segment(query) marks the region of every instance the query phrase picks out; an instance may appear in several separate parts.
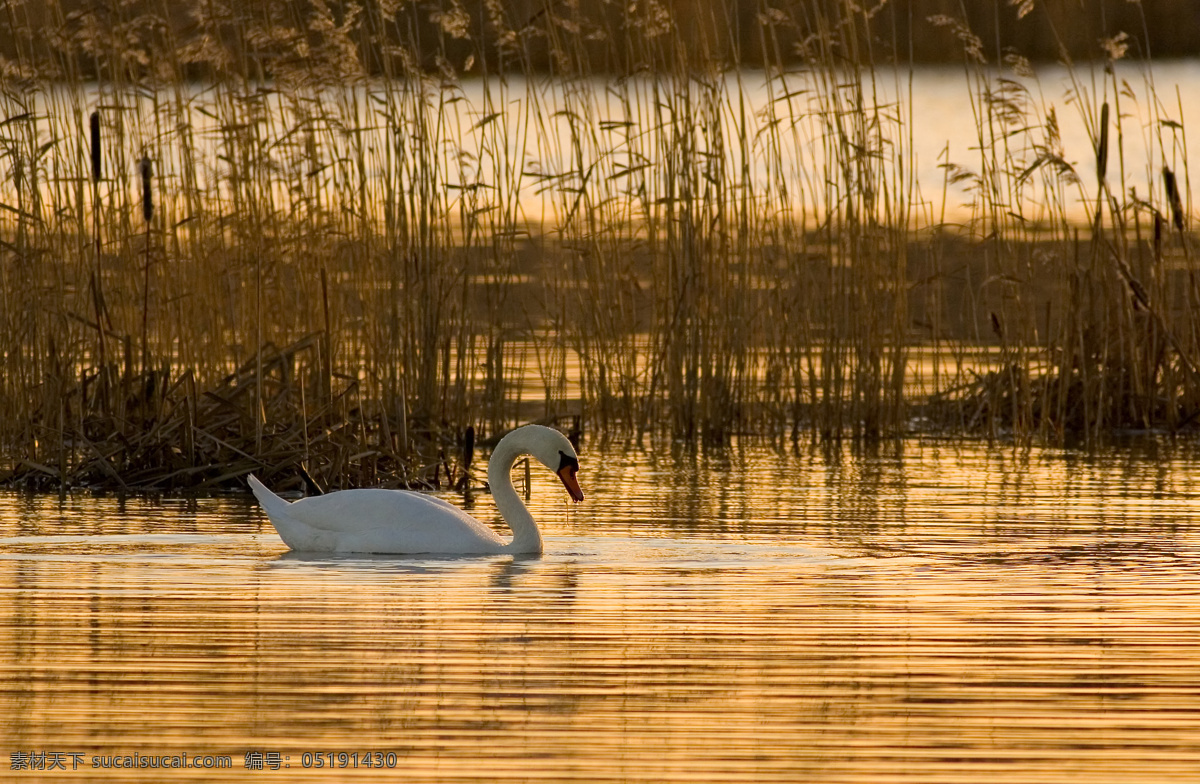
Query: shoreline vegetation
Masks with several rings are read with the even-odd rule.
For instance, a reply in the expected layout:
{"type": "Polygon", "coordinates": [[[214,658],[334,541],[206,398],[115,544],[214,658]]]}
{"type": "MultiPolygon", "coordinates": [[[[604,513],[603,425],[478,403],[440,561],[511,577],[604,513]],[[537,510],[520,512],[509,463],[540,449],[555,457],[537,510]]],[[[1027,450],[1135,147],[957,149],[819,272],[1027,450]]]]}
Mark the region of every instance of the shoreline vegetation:
{"type": "Polygon", "coordinates": [[[1064,21],[1062,3],[995,1],[985,25],[954,2],[918,18],[915,4],[883,1],[866,10],[848,0],[744,6],[645,3],[517,7],[499,3],[245,3],[6,3],[0,77],[0,484],[35,489],[87,488],[128,492],[214,492],[238,488],[252,470],[274,487],[455,486],[468,471],[467,428],[492,438],[527,420],[557,424],[575,434],[723,443],[742,433],[781,440],[879,439],[922,431],[1052,443],[1098,444],[1116,432],[1177,433],[1195,428],[1200,410],[1200,305],[1182,97],[1155,92],[1152,61],[1140,61],[1136,91],[1115,64],[1154,49],[1144,5],[1122,1],[1120,10],[1064,21]],[[942,165],[943,181],[918,183],[911,139],[923,130],[911,102],[915,42],[933,36],[956,57],[974,119],[972,160],[942,165]],[[1055,37],[1074,87],[1061,107],[1039,98],[1030,61],[1004,35],[1034,23],[1055,37]],[[1077,112],[1091,139],[1094,161],[1065,159],[1058,111],[1077,112]],[[972,196],[963,219],[932,214],[922,192],[957,186],[972,196]],[[1087,64],[1072,64],[1066,29],[1098,29],[1087,64]],[[740,74],[758,67],[769,100],[751,108],[740,74]],[[1128,158],[1127,139],[1143,139],[1148,160],[1128,158]],[[473,78],[477,113],[458,111],[473,78]]]}

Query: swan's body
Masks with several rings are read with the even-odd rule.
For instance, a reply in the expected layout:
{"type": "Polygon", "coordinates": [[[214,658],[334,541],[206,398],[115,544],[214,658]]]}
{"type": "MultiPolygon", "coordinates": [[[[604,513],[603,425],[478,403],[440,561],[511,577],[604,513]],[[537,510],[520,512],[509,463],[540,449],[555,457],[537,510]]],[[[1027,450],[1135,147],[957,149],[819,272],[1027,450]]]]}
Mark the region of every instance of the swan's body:
{"type": "Polygon", "coordinates": [[[489,460],[488,478],[497,509],[515,533],[511,541],[506,541],[481,522],[441,499],[415,492],[383,489],[347,490],[303,499],[290,503],[269,490],[251,474],[249,485],[282,539],[292,549],[300,552],[430,554],[541,553],[542,541],[539,529],[511,483],[511,469],[518,458],[528,453],[558,474],[574,501],[584,500],[575,476],[578,466],[577,456],[569,441],[558,431],[535,424],[513,430],[500,441],[489,460]]]}

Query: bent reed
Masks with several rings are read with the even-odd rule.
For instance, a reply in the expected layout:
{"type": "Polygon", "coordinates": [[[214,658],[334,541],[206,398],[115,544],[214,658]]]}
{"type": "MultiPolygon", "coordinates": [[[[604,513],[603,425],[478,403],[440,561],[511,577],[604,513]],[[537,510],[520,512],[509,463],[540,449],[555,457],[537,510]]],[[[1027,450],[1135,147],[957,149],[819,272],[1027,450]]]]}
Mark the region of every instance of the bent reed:
{"type": "MultiPolygon", "coordinates": [[[[253,470],[271,484],[433,486],[457,481],[456,434],[471,426],[495,435],[525,420],[579,422],[596,432],[722,442],[743,432],[790,439],[878,438],[923,429],[1060,442],[1100,440],[1116,430],[1181,430],[1200,413],[1200,292],[1190,255],[1190,186],[1180,99],[1155,93],[1152,66],[1142,63],[1144,106],[1115,65],[1139,39],[1114,30],[1086,65],[1068,65],[1075,85],[1065,108],[1040,99],[1032,66],[1003,41],[982,42],[959,14],[922,21],[960,52],[975,160],[944,162],[942,183],[919,183],[913,149],[913,57],[894,3],[790,2],[746,8],[720,4],[483,4],[248,0],[74,5],[6,3],[10,40],[0,65],[0,297],[0,481],[24,486],[166,491],[229,489],[253,470]],[[1078,112],[1093,141],[1095,170],[1065,160],[1057,111],[1078,112]],[[972,201],[953,219],[922,194],[965,187],[972,201]],[[1143,136],[1151,160],[1126,160],[1125,139],[1143,136]],[[1134,171],[1148,173],[1149,193],[1126,186],[1134,171]],[[751,70],[740,47],[757,40],[751,70]]],[[[1040,13],[1037,2],[995,6],[1015,18],[1040,13]]]]}

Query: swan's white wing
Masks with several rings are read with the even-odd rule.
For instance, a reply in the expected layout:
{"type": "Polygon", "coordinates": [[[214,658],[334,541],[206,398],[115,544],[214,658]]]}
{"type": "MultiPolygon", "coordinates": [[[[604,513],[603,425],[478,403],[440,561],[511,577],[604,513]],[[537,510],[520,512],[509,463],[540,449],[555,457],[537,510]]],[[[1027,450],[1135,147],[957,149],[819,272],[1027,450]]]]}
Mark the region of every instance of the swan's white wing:
{"type": "Polygon", "coordinates": [[[415,492],[383,489],[357,489],[304,498],[289,504],[288,515],[310,526],[333,531],[354,530],[371,521],[407,526],[430,520],[449,518],[477,522],[459,509],[439,498],[415,492]]]}
{"type": "Polygon", "coordinates": [[[286,515],[305,529],[301,537],[307,544],[306,549],[348,552],[439,553],[479,553],[494,552],[506,543],[489,528],[456,507],[438,498],[415,492],[379,489],[360,489],[302,499],[288,506],[286,515]]]}

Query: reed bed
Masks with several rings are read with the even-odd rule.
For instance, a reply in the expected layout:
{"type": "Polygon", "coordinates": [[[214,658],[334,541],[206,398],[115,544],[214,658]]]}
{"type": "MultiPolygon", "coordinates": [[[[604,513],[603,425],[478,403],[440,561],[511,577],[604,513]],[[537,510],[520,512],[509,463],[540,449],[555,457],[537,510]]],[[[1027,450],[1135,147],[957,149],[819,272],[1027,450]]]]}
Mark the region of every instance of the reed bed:
{"type": "MultiPolygon", "coordinates": [[[[331,487],[367,484],[417,485],[456,480],[449,455],[468,426],[493,435],[525,420],[580,421],[594,432],[721,442],[740,432],[795,439],[880,438],[920,428],[1055,442],[1101,440],[1116,429],[1180,431],[1196,419],[1200,338],[1181,98],[1157,95],[1148,61],[1135,91],[1119,68],[1138,32],[1110,31],[1092,62],[1068,66],[1075,82],[1067,105],[1040,98],[1034,68],[1003,41],[979,39],[964,8],[922,22],[961,54],[964,96],[973,106],[973,160],[945,161],[943,183],[919,182],[912,138],[923,131],[912,109],[912,21],[888,1],[868,10],[844,0],[756,7],[648,2],[619,7],[368,3],[245,2],[4,5],[11,44],[0,62],[0,226],[2,480],[23,485],[205,491],[237,486],[245,473],[331,487]],[[1064,158],[1059,111],[1077,112],[1094,142],[1095,170],[1064,158]],[[927,191],[967,187],[968,211],[952,220],[932,207],[927,191]],[[1142,135],[1148,160],[1127,159],[1125,139],[1142,135]],[[1145,193],[1128,186],[1136,171],[1151,184],[1145,193]]],[[[1022,21],[1039,5],[997,2],[995,12],[1022,21]]]]}

